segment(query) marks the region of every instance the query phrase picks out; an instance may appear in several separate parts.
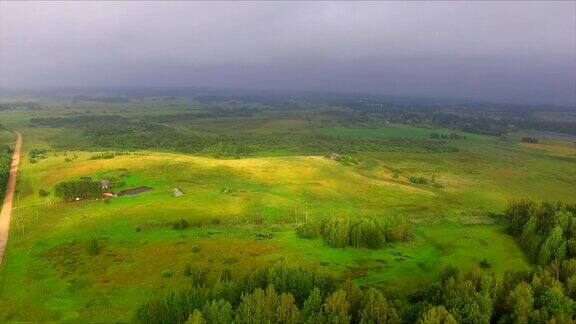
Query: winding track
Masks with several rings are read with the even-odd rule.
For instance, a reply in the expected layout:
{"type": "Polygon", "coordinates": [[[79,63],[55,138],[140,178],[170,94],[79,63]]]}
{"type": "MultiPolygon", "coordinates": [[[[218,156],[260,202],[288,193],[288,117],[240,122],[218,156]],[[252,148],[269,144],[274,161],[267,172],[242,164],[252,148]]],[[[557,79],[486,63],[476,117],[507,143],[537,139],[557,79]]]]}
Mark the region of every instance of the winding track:
{"type": "Polygon", "coordinates": [[[22,142],[22,136],[19,132],[15,132],[17,136],[16,144],[14,150],[7,188],[5,197],[0,214],[0,264],[2,263],[8,238],[13,198],[16,185],[16,180],[20,157],[22,142]]]}

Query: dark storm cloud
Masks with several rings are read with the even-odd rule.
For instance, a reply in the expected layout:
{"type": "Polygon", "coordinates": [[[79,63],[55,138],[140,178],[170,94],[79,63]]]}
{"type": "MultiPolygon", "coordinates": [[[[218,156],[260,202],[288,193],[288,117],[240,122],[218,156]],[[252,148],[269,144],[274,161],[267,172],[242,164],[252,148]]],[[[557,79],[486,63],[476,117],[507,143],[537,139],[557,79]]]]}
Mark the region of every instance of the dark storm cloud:
{"type": "Polygon", "coordinates": [[[0,85],[4,87],[121,86],[202,86],[263,89],[360,91],[390,94],[468,97],[531,103],[576,104],[576,2],[321,2],[312,3],[246,2],[221,3],[181,2],[133,2],[1,2],[0,10],[0,85]]]}

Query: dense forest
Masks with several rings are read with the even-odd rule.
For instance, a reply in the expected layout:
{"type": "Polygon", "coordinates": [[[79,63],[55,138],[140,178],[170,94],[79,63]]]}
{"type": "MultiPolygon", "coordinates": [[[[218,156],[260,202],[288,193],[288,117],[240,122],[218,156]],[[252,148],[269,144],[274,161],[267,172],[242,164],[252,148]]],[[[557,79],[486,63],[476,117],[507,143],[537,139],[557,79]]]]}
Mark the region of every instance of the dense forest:
{"type": "Polygon", "coordinates": [[[183,272],[190,278],[191,288],[159,297],[154,297],[139,307],[136,313],[136,321],[144,323],[353,323],[529,323],[571,323],[575,308],[575,298],[576,258],[555,263],[530,273],[508,273],[503,276],[483,274],[480,270],[462,273],[452,266],[444,270],[438,282],[426,288],[405,296],[390,294],[376,288],[360,288],[349,280],[341,282],[323,273],[303,269],[277,266],[255,270],[247,276],[232,280],[226,272],[213,286],[207,285],[205,273],[207,269],[188,267],[183,272]]]}
{"type": "Polygon", "coordinates": [[[25,109],[36,110],[42,108],[42,107],[39,103],[35,102],[17,101],[13,101],[15,102],[6,102],[0,103],[0,111],[6,110],[21,109],[25,109]]]}
{"type": "Polygon", "coordinates": [[[284,108],[303,109],[307,107],[303,102],[310,104],[326,105],[330,107],[340,107],[340,110],[329,109],[324,112],[338,117],[340,122],[344,124],[359,124],[388,122],[408,124],[418,126],[430,126],[443,127],[473,133],[498,136],[520,130],[529,130],[562,133],[576,135],[576,122],[568,120],[544,120],[532,114],[538,110],[555,111],[570,111],[570,108],[553,106],[537,106],[480,102],[434,98],[419,98],[365,95],[323,94],[303,94],[299,96],[265,95],[222,95],[200,96],[195,99],[205,103],[216,103],[226,101],[235,101],[248,102],[284,108]]]}
{"type": "Polygon", "coordinates": [[[0,201],[3,199],[7,186],[9,175],[12,158],[12,152],[11,148],[7,145],[0,145],[0,201]]]}
{"type": "MultiPolygon", "coordinates": [[[[119,116],[109,115],[107,116],[82,116],[62,118],[32,118],[30,122],[34,125],[38,125],[54,127],[68,127],[81,129],[94,145],[91,149],[166,149],[189,153],[205,154],[217,157],[239,157],[246,156],[260,152],[281,151],[288,151],[301,154],[310,154],[323,155],[333,152],[346,154],[362,151],[399,151],[429,153],[450,152],[456,152],[457,148],[451,145],[449,141],[433,139],[399,138],[357,138],[324,136],[317,134],[278,134],[256,135],[247,134],[239,135],[214,134],[202,135],[178,131],[169,126],[152,122],[149,118],[135,119],[119,116]]],[[[172,119],[165,116],[160,116],[159,120],[172,119]]]]}
{"type": "MultiPolygon", "coordinates": [[[[321,271],[275,266],[258,269],[244,277],[233,279],[228,271],[224,271],[215,285],[209,285],[206,279],[207,269],[187,265],[183,272],[185,276],[190,277],[191,288],[151,299],[139,307],[136,313],[136,321],[145,323],[368,323],[571,323],[576,311],[576,260],[573,248],[576,206],[559,203],[523,201],[510,203],[504,218],[509,224],[510,232],[520,238],[523,246],[539,265],[533,272],[508,272],[503,275],[491,274],[479,269],[461,273],[455,266],[446,267],[436,283],[405,295],[392,294],[376,288],[359,288],[351,280],[340,281],[321,271]]],[[[383,239],[376,240],[374,245],[363,238],[379,236],[350,234],[351,225],[344,226],[342,219],[334,219],[318,229],[311,225],[304,225],[298,229],[299,236],[308,237],[325,236],[331,246],[379,247],[383,239]]],[[[370,221],[357,221],[357,233],[363,232],[362,228],[373,228],[365,233],[371,233],[376,226],[370,221]]]]}
{"type": "Polygon", "coordinates": [[[521,243],[534,262],[544,266],[553,261],[561,261],[567,258],[576,258],[576,204],[553,203],[548,202],[521,201],[510,204],[506,212],[506,216],[510,223],[510,229],[512,234],[519,238],[521,243]]]}

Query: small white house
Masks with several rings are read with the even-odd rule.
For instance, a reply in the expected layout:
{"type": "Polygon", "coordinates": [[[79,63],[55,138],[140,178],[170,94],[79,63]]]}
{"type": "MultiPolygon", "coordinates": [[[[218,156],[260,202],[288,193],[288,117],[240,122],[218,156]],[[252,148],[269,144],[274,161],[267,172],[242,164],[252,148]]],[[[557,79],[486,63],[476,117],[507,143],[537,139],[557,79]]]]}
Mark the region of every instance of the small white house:
{"type": "Polygon", "coordinates": [[[184,195],[183,191],[182,191],[179,189],[178,188],[174,188],[173,190],[172,188],[172,192],[173,196],[178,197],[182,196],[184,195]]]}

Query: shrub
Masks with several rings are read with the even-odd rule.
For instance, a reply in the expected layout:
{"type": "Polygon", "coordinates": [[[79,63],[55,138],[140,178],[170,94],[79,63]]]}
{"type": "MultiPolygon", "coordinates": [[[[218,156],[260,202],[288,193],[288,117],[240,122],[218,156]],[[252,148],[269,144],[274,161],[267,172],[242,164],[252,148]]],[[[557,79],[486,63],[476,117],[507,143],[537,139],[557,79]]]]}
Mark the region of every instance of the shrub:
{"type": "Polygon", "coordinates": [[[184,269],[184,275],[191,278],[194,286],[205,286],[208,271],[206,268],[199,266],[195,265],[193,266],[187,263],[184,269]]]}
{"type": "Polygon", "coordinates": [[[110,159],[111,159],[115,157],[116,155],[115,153],[109,152],[105,152],[103,153],[95,154],[90,157],[89,160],[110,159]]]}
{"type": "Polygon", "coordinates": [[[357,165],[359,162],[360,161],[356,158],[349,155],[343,154],[344,155],[340,155],[336,160],[341,163],[347,166],[353,165],[357,165]]]}
{"type": "Polygon", "coordinates": [[[427,178],[423,177],[415,176],[410,176],[409,179],[410,182],[417,184],[428,184],[430,182],[427,178]]]}
{"type": "Polygon", "coordinates": [[[29,158],[29,162],[33,164],[38,162],[39,160],[46,159],[47,157],[47,152],[49,152],[45,149],[31,149],[28,153],[29,158]]]}
{"type": "Polygon", "coordinates": [[[47,191],[43,189],[39,189],[39,196],[45,198],[43,197],[47,197],[50,193],[47,191]]]}
{"type": "Polygon", "coordinates": [[[350,222],[350,245],[354,247],[380,248],[385,245],[386,239],[385,233],[386,229],[385,226],[380,221],[373,219],[367,218],[365,219],[355,219],[350,222]]]}
{"type": "Polygon", "coordinates": [[[387,242],[394,242],[405,241],[409,240],[412,235],[412,228],[406,218],[401,216],[389,216],[383,218],[384,226],[386,230],[386,234],[385,234],[387,242]]]}
{"type": "Polygon", "coordinates": [[[182,219],[180,219],[172,224],[172,229],[177,230],[183,230],[189,227],[190,226],[188,222],[186,220],[182,219]]]}
{"type": "Polygon", "coordinates": [[[190,264],[186,264],[184,270],[184,275],[187,276],[191,276],[192,270],[192,266],[190,264]]]}
{"type": "Polygon", "coordinates": [[[325,231],[323,236],[325,241],[329,246],[336,247],[344,247],[348,246],[350,242],[349,231],[349,222],[348,218],[336,217],[332,217],[326,225],[325,231]]]}
{"type": "Polygon", "coordinates": [[[538,139],[533,137],[523,137],[522,140],[523,143],[538,143],[538,139]]]}
{"type": "Polygon", "coordinates": [[[101,244],[99,243],[98,239],[94,238],[92,238],[88,240],[85,245],[85,248],[88,254],[94,256],[99,254],[102,248],[101,244]]]}
{"type": "Polygon", "coordinates": [[[169,278],[173,277],[173,271],[169,269],[166,269],[162,271],[161,275],[165,278],[169,278]]]}
{"type": "Polygon", "coordinates": [[[225,270],[224,268],[220,274],[219,281],[225,282],[229,282],[232,278],[231,273],[229,269],[225,268],[225,270]]]}
{"type": "Polygon", "coordinates": [[[296,228],[296,233],[299,238],[304,239],[314,239],[319,238],[322,234],[322,225],[321,223],[316,221],[306,223],[302,224],[296,228]]]}

